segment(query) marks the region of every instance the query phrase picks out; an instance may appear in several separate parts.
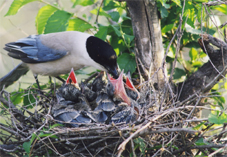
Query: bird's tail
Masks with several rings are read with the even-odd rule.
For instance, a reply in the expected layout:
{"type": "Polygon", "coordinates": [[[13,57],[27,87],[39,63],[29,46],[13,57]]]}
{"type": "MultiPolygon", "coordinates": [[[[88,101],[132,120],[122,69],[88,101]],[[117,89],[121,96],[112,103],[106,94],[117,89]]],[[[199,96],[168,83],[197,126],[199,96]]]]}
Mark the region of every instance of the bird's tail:
{"type": "Polygon", "coordinates": [[[28,66],[24,63],[22,62],[18,65],[12,70],[7,74],[4,77],[0,78],[0,91],[4,88],[2,87],[6,88],[12,84],[20,78],[21,76],[26,74],[29,70],[28,66]]]}

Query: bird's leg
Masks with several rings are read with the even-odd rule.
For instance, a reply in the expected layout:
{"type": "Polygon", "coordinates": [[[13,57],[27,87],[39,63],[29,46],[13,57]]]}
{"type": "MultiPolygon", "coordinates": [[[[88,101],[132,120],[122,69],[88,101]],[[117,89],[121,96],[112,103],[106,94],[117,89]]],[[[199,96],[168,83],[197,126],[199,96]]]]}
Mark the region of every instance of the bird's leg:
{"type": "Polygon", "coordinates": [[[36,83],[38,87],[39,90],[41,90],[38,79],[38,75],[35,74],[34,77],[36,81],[36,83]]]}
{"type": "Polygon", "coordinates": [[[51,85],[50,88],[51,86],[51,92],[52,90],[55,94],[56,88],[55,86],[56,82],[54,78],[54,83],[52,82],[52,78],[53,77],[49,76],[49,81],[51,85]]]}
{"type": "Polygon", "coordinates": [[[35,74],[34,77],[36,81],[39,91],[37,92],[42,95],[43,95],[43,92],[41,90],[38,79],[38,75],[35,74]]]}
{"type": "Polygon", "coordinates": [[[50,75],[49,77],[49,81],[52,85],[52,79],[50,75]]]}

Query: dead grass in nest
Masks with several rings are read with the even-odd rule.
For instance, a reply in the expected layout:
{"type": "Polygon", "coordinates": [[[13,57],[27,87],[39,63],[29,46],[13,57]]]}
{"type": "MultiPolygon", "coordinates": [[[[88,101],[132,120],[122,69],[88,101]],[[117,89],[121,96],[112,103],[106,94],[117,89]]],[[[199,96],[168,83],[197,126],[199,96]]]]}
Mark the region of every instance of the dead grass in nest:
{"type": "Polygon", "coordinates": [[[68,128],[60,125],[53,118],[51,114],[51,108],[56,103],[56,99],[52,94],[42,95],[38,96],[33,109],[29,110],[22,106],[12,104],[9,99],[9,93],[2,91],[2,96],[0,97],[1,105],[1,119],[3,119],[0,125],[0,139],[1,143],[0,150],[2,155],[9,156],[21,156],[26,155],[31,156],[118,156],[194,156],[202,153],[206,155],[223,155],[227,153],[227,139],[225,138],[227,133],[226,128],[226,124],[217,128],[213,128],[214,124],[209,123],[207,118],[200,119],[200,118],[193,116],[205,107],[200,105],[201,96],[193,96],[182,102],[167,101],[169,96],[161,99],[165,101],[157,101],[157,97],[158,93],[154,93],[151,89],[146,89],[145,93],[146,105],[141,114],[139,121],[131,124],[127,124],[123,123],[106,125],[107,124],[97,124],[93,123],[76,128],[68,128]],[[215,133],[212,132],[211,128],[215,129],[215,133]],[[204,144],[199,145],[198,141],[204,144]]]}

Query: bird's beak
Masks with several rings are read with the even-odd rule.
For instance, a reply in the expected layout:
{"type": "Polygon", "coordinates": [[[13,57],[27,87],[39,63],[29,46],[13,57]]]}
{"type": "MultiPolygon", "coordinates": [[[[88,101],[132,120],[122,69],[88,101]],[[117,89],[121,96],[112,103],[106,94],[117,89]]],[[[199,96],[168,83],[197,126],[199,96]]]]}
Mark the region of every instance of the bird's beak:
{"type": "Polygon", "coordinates": [[[78,82],[76,78],[76,76],[74,72],[74,69],[72,68],[68,77],[66,81],[66,84],[72,84],[76,87],[79,88],[78,82]]]}
{"type": "Polygon", "coordinates": [[[109,80],[113,86],[114,88],[114,93],[115,97],[120,98],[121,100],[125,102],[130,106],[131,106],[131,102],[129,98],[126,93],[124,86],[123,77],[123,69],[122,72],[121,72],[119,77],[117,78],[119,79],[115,79],[111,77],[107,72],[107,75],[109,80]]]}
{"type": "Polygon", "coordinates": [[[140,97],[140,94],[133,84],[131,80],[126,76],[126,88],[130,89],[131,90],[136,92],[138,96],[137,99],[137,101],[140,97]]]}
{"type": "Polygon", "coordinates": [[[118,78],[119,74],[119,70],[118,69],[120,68],[116,67],[112,69],[109,69],[108,71],[111,75],[112,73],[112,75],[116,80],[118,78]]]}

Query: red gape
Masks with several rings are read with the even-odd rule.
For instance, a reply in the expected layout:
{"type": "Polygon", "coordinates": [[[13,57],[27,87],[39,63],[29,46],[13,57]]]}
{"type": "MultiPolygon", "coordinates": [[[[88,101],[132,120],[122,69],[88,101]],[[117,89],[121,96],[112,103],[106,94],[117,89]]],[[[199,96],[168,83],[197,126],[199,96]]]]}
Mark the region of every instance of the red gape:
{"type": "Polygon", "coordinates": [[[134,87],[128,77],[127,76],[126,83],[127,87],[132,90],[134,89],[134,87]]]}
{"type": "Polygon", "coordinates": [[[133,84],[132,82],[128,77],[127,75],[126,78],[126,85],[125,83],[126,87],[127,88],[131,90],[134,91],[138,94],[137,100],[138,99],[140,98],[140,94],[133,84]]]}
{"type": "Polygon", "coordinates": [[[72,68],[68,77],[66,81],[66,84],[77,84],[78,83],[74,72],[74,69],[72,68]]]}
{"type": "Polygon", "coordinates": [[[118,98],[119,98],[125,102],[130,106],[131,106],[131,102],[129,98],[126,93],[124,86],[123,77],[123,69],[119,77],[117,78],[119,79],[115,79],[113,78],[107,73],[109,81],[111,82],[113,86],[115,91],[114,90],[114,95],[118,98]]]}

